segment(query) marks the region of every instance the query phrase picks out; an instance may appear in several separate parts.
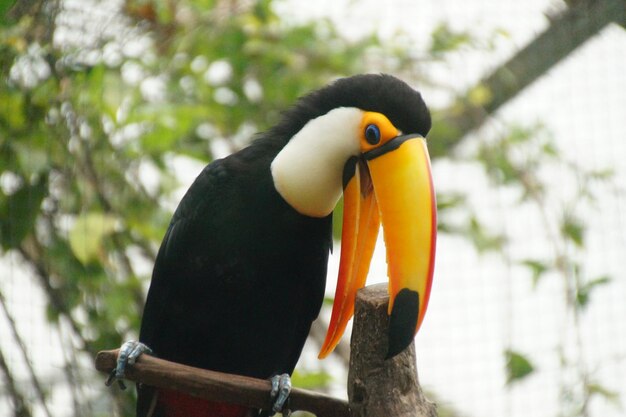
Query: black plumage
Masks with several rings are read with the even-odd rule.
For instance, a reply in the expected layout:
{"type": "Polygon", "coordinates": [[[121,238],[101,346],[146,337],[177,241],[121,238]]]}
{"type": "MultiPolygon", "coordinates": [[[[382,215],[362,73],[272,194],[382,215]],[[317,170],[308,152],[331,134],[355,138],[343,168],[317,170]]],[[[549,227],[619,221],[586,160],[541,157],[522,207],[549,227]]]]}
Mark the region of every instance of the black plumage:
{"type": "Polygon", "coordinates": [[[141,327],[140,340],[152,348],[156,355],[174,361],[208,369],[265,378],[277,373],[292,372],[311,324],[319,312],[324,292],[327,260],[331,241],[331,217],[313,218],[298,214],[279,195],[274,188],[269,168],[275,152],[266,142],[260,141],[245,149],[208,165],[191,186],[176,211],[159,251],[141,327]]]}
{"type": "Polygon", "coordinates": [[[284,201],[275,189],[270,170],[271,163],[281,149],[308,121],[339,107],[353,107],[385,114],[399,130],[426,135],[430,127],[430,116],[419,94],[402,81],[387,75],[362,75],[339,80],[302,98],[289,110],[285,112],[277,125],[259,136],[249,147],[223,159],[213,161],[201,172],[180,203],[173,217],[158,253],[141,326],[140,341],[151,347],[157,357],[202,368],[262,378],[293,371],[312,323],[319,313],[324,295],[328,255],[332,245],[331,215],[317,219],[300,214],[284,201]]]}
{"type": "Polygon", "coordinates": [[[420,94],[404,82],[392,76],[384,74],[364,74],[339,79],[325,87],[315,91],[302,98],[291,108],[284,113],[280,122],[268,132],[267,136],[271,138],[282,146],[309,121],[339,107],[354,107],[367,111],[372,111],[381,113],[388,117],[392,124],[405,133],[416,133],[425,137],[431,127],[431,120],[430,113],[420,94]]]}

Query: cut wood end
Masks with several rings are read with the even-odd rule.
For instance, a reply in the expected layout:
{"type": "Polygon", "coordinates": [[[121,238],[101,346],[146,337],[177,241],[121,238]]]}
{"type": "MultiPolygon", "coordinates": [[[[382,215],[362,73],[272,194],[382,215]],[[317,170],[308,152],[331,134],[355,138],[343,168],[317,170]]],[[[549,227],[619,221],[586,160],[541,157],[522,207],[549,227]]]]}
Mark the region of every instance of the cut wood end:
{"type": "Polygon", "coordinates": [[[115,368],[119,351],[119,349],[112,350],[107,350],[98,352],[96,356],[95,363],[95,369],[101,372],[107,373],[111,371],[115,368]]]}
{"type": "Polygon", "coordinates": [[[388,284],[382,283],[378,284],[371,285],[361,288],[357,293],[357,299],[367,304],[375,307],[388,304],[389,300],[388,288],[388,284]]]}

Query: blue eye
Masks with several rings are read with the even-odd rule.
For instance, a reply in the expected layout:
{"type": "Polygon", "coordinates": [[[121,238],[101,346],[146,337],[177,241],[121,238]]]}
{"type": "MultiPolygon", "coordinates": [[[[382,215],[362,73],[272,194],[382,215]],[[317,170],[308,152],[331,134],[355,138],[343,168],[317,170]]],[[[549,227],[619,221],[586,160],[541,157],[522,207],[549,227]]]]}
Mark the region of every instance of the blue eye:
{"type": "Polygon", "coordinates": [[[365,129],[365,138],[368,143],[374,145],[378,144],[380,141],[381,137],[379,127],[373,124],[369,124],[365,129]]]}

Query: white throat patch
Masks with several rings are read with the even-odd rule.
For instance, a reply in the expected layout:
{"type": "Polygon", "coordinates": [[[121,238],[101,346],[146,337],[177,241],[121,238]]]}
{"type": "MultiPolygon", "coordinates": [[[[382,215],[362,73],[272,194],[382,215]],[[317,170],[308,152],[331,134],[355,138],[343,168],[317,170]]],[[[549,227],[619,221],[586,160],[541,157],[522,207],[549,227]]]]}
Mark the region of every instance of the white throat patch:
{"type": "Polygon", "coordinates": [[[299,213],[313,217],[323,217],[331,213],[342,193],[342,178],[344,166],[350,156],[357,156],[360,151],[358,133],[364,111],[356,108],[337,108],[308,122],[287,144],[278,154],[272,163],[271,170],[275,187],[281,196],[299,213]]]}

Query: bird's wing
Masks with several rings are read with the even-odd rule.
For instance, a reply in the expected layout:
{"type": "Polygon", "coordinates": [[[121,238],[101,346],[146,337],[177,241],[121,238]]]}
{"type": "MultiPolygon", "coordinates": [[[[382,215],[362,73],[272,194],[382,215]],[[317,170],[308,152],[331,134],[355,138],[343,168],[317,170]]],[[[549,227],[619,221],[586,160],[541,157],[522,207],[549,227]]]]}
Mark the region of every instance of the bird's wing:
{"type": "MultiPolygon", "coordinates": [[[[157,355],[188,364],[232,372],[236,356],[252,355],[244,344],[259,344],[254,338],[257,334],[264,339],[284,339],[299,352],[311,322],[317,316],[323,299],[328,254],[331,242],[330,217],[320,219],[303,216],[288,206],[275,190],[269,169],[272,156],[252,146],[224,159],[214,161],[203,170],[183,198],[173,217],[156,259],[151,285],[143,317],[140,340],[152,348],[157,355]],[[189,346],[192,342],[203,344],[203,358],[198,358],[198,349],[189,346]],[[210,357],[214,352],[223,357],[219,363],[210,357]],[[273,329],[277,323],[283,323],[285,331],[273,329]]],[[[282,356],[294,356],[290,350],[282,356]]],[[[257,349],[259,355],[265,350],[257,349]]]]}
{"type": "Polygon", "coordinates": [[[162,328],[169,323],[175,324],[196,319],[192,315],[194,306],[185,306],[185,300],[194,299],[194,292],[198,291],[210,297],[206,300],[208,309],[211,301],[219,301],[215,294],[208,292],[209,288],[218,293],[231,283],[236,286],[235,280],[250,278],[248,271],[250,265],[244,254],[235,252],[231,247],[237,231],[237,216],[244,202],[225,160],[216,160],[207,166],[195,180],[181,201],[173,216],[156,258],[151,284],[143,316],[140,339],[158,353],[168,342],[161,343],[161,334],[169,335],[168,328],[162,328]],[[233,225],[232,230],[227,230],[229,225],[233,225]],[[223,202],[228,201],[228,206],[223,202]]]}
{"type": "Polygon", "coordinates": [[[317,316],[323,299],[327,261],[331,240],[330,217],[319,219],[302,216],[289,207],[276,192],[269,173],[270,161],[258,158],[252,147],[227,158],[210,163],[193,183],[176,210],[158,253],[141,326],[140,341],[152,348],[157,357],[207,369],[266,378],[276,373],[291,372],[300,353],[312,321],[317,316]]]}

